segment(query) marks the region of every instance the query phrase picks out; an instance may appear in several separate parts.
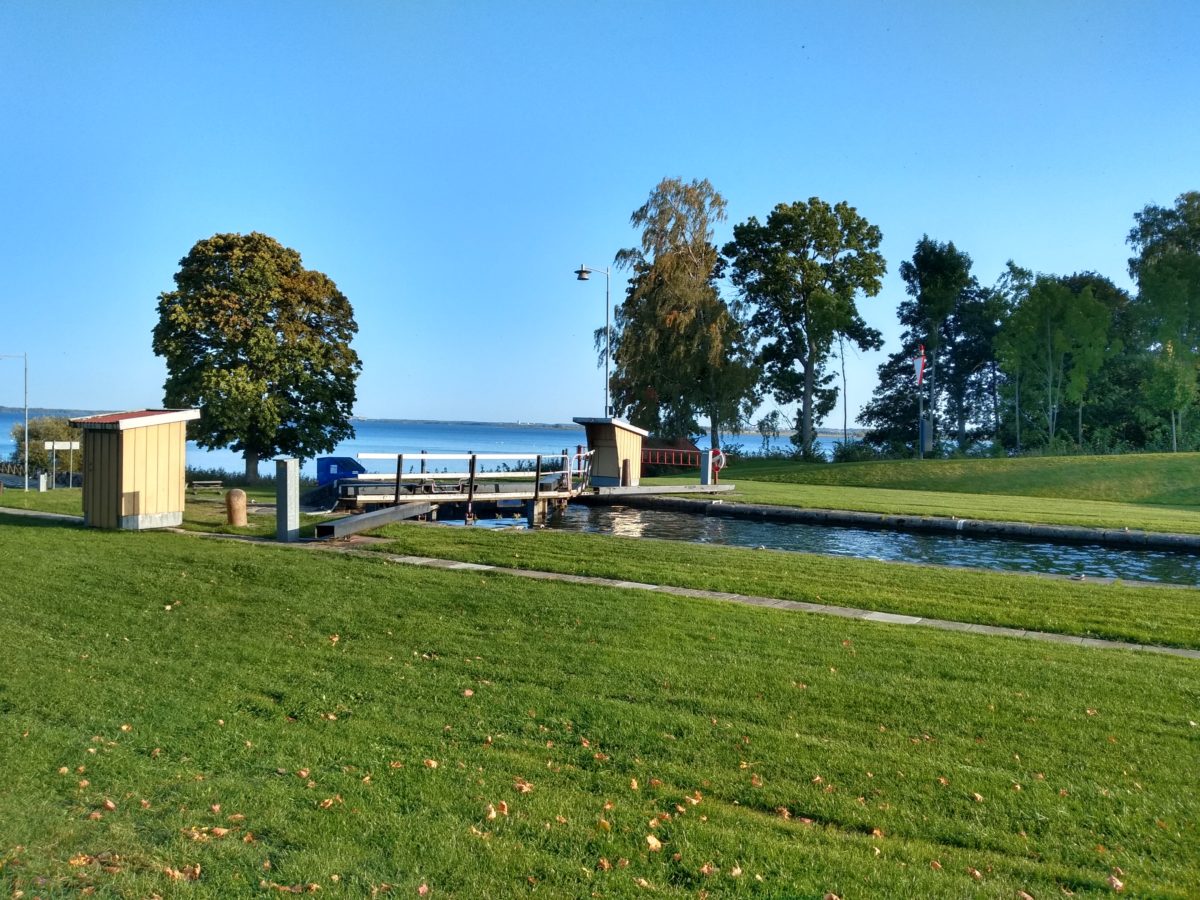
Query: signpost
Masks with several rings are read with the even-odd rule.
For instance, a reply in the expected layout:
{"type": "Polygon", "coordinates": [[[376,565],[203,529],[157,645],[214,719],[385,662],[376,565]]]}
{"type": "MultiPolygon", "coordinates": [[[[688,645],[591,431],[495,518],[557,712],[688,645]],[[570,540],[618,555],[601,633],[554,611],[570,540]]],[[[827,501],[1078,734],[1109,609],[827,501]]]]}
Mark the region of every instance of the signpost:
{"type": "Polygon", "coordinates": [[[69,465],[69,479],[68,486],[73,486],[73,456],[75,451],[80,449],[80,441],[44,441],[44,449],[51,452],[51,471],[50,486],[52,490],[55,485],[57,472],[56,463],[56,451],[61,450],[70,450],[69,465]]]}

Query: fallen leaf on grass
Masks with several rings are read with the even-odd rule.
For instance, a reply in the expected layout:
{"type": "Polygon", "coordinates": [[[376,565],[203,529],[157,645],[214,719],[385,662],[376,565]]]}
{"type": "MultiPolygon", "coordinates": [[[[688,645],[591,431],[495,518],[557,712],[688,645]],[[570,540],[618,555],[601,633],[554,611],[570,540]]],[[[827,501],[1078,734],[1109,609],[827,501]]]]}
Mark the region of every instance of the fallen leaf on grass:
{"type": "Polygon", "coordinates": [[[978,793],[973,793],[972,796],[973,800],[977,803],[984,803],[984,797],[978,793]]]}
{"type": "Polygon", "coordinates": [[[601,871],[610,871],[613,867],[611,863],[606,859],[608,858],[601,857],[598,861],[596,868],[601,871]]]}
{"type": "Polygon", "coordinates": [[[707,877],[713,875],[718,870],[711,861],[709,861],[702,865],[699,871],[703,875],[707,877]]]}
{"type": "Polygon", "coordinates": [[[976,881],[981,881],[983,877],[982,873],[977,869],[971,867],[967,867],[965,871],[976,881]]]}
{"type": "Polygon", "coordinates": [[[426,896],[430,893],[430,889],[427,884],[423,882],[418,888],[417,891],[418,896],[426,896]]]}
{"type": "Polygon", "coordinates": [[[935,859],[930,861],[930,866],[933,870],[937,871],[941,871],[943,868],[942,864],[937,860],[935,859]]]}
{"type": "Polygon", "coordinates": [[[647,835],[645,839],[650,852],[659,852],[662,848],[662,844],[660,840],[653,835],[647,835]]]}
{"type": "Polygon", "coordinates": [[[523,794],[532,793],[534,785],[522,778],[518,777],[514,779],[514,788],[523,794]]]}
{"type": "Polygon", "coordinates": [[[634,791],[639,790],[638,782],[636,778],[632,778],[630,781],[630,789],[634,791]]]}
{"type": "Polygon", "coordinates": [[[433,759],[424,759],[423,764],[428,768],[433,769],[437,769],[439,765],[438,761],[433,759]]]}
{"type": "Polygon", "coordinates": [[[76,867],[89,865],[94,861],[94,857],[83,853],[79,853],[68,860],[69,864],[76,867]]]}
{"type": "Polygon", "coordinates": [[[199,880],[201,872],[201,868],[198,863],[193,865],[185,865],[178,869],[171,867],[166,867],[163,872],[172,880],[181,880],[194,881],[199,880]]]}
{"type": "Polygon", "coordinates": [[[474,696],[474,691],[468,688],[463,691],[463,697],[469,698],[474,696]]]}
{"type": "Polygon", "coordinates": [[[1107,882],[1114,892],[1120,893],[1124,891],[1125,887],[1124,883],[1114,875],[1110,875],[1107,880],[1107,882]]]}

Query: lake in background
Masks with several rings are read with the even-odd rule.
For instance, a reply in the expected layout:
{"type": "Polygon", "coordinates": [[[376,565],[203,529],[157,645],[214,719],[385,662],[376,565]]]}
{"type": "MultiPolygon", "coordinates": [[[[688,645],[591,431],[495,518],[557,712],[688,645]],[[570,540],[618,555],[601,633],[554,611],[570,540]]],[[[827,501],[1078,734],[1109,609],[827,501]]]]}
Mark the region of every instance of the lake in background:
{"type": "MultiPolygon", "coordinates": [[[[329,456],[355,457],[358,453],[537,453],[553,456],[587,442],[583,429],[576,425],[402,421],[381,419],[354,419],[355,437],[338,445],[329,456]]],[[[240,474],[245,467],[240,455],[229,450],[202,450],[190,441],[187,446],[187,464],[190,468],[222,470],[240,474]]],[[[16,448],[11,436],[13,425],[23,421],[23,412],[0,412],[0,456],[7,460],[16,448]]],[[[755,433],[729,436],[726,444],[740,444],[745,452],[753,454],[762,448],[761,436],[755,433]]],[[[362,461],[369,471],[394,471],[394,463],[382,459],[362,461]]],[[[315,460],[306,460],[300,472],[306,476],[316,478],[315,460]]],[[[821,437],[817,443],[828,456],[832,451],[834,439],[821,437]]],[[[789,448],[790,444],[786,436],[772,442],[774,447],[789,448]]],[[[78,416],[88,413],[52,410],[46,414],[78,416]]],[[[273,466],[268,462],[259,467],[263,475],[273,474],[273,466]]],[[[708,447],[707,435],[697,440],[700,447],[708,447]]]]}

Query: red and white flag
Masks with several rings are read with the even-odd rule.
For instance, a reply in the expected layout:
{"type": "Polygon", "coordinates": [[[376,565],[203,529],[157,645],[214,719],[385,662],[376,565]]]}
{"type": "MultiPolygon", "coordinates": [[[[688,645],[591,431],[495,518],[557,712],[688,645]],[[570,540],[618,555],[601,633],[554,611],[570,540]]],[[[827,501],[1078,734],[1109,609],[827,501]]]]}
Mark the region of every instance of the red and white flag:
{"type": "Polygon", "coordinates": [[[913,360],[917,386],[920,386],[923,382],[923,376],[926,360],[924,345],[920,345],[920,355],[913,360]]]}

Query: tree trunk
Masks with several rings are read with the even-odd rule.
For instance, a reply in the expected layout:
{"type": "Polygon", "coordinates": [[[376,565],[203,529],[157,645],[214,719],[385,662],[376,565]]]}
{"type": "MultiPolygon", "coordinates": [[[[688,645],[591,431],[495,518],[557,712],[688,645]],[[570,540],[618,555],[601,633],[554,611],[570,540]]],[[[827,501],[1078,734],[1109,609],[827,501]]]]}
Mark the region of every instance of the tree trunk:
{"type": "Polygon", "coordinates": [[[807,455],[812,450],[813,424],[813,397],[815,385],[814,370],[816,362],[816,349],[811,338],[807,343],[807,357],[804,370],[804,383],[802,403],[802,411],[801,434],[803,453],[807,455]]]}
{"type": "Polygon", "coordinates": [[[1020,372],[1018,371],[1015,381],[1015,408],[1016,440],[1016,447],[1018,455],[1022,452],[1021,439],[1021,422],[1020,399],[1020,372]]]}
{"type": "Polygon", "coordinates": [[[1171,410],[1171,424],[1172,446],[1172,453],[1177,452],[1177,437],[1176,414],[1176,410],[1171,410]]]}
{"type": "Polygon", "coordinates": [[[1083,444],[1082,437],[1082,416],[1083,402],[1081,400],[1077,408],[1077,445],[1082,449],[1083,444]]]}
{"type": "Polygon", "coordinates": [[[844,336],[839,333],[839,352],[841,364],[843,403],[843,449],[848,443],[848,393],[846,379],[844,348],[844,336]]]}
{"type": "Polygon", "coordinates": [[[710,425],[710,446],[712,450],[720,450],[720,435],[717,416],[714,410],[710,409],[709,413],[710,425]]]}
{"type": "Polygon", "coordinates": [[[928,381],[928,407],[927,414],[929,421],[929,430],[932,452],[936,452],[937,418],[936,410],[937,404],[936,379],[937,363],[937,350],[935,346],[930,353],[930,369],[928,381]]]}
{"type": "Polygon", "coordinates": [[[258,470],[259,462],[259,453],[248,449],[244,451],[245,471],[245,478],[248,483],[256,483],[259,479],[259,474],[258,470]]]}

